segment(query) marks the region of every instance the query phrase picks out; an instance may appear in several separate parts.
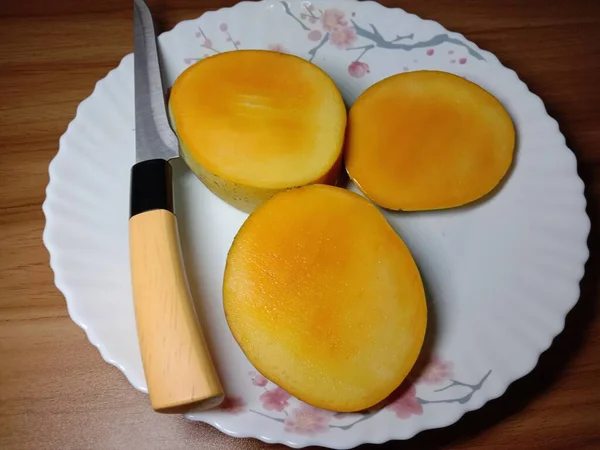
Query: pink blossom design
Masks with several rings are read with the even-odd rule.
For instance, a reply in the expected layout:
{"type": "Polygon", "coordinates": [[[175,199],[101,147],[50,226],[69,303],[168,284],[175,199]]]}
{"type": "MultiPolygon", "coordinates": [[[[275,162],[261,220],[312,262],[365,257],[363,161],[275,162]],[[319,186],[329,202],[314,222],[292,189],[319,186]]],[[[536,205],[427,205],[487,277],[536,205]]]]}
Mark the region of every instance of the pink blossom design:
{"type": "Polygon", "coordinates": [[[259,397],[265,410],[274,410],[280,412],[284,411],[284,410],[289,404],[288,400],[291,398],[291,394],[278,387],[274,389],[267,390],[263,393],[259,397]]]}
{"type": "Polygon", "coordinates": [[[369,67],[367,63],[362,62],[358,61],[354,61],[349,65],[348,70],[349,73],[352,77],[357,78],[361,78],[365,76],[365,74],[370,73],[369,67]]]}
{"type": "Polygon", "coordinates": [[[261,374],[256,372],[250,372],[250,374],[252,381],[253,385],[260,387],[264,387],[268,384],[268,380],[261,374]]]}
{"type": "Polygon", "coordinates": [[[317,30],[313,30],[309,32],[308,35],[309,40],[314,41],[320,41],[322,37],[322,35],[321,31],[317,30]]]}
{"type": "Polygon", "coordinates": [[[317,19],[316,17],[311,16],[309,17],[308,18],[309,22],[312,24],[316,23],[317,19]]]}
{"type": "Polygon", "coordinates": [[[450,60],[451,65],[452,64],[455,64],[457,62],[455,61],[457,60],[454,59],[450,60]]]}
{"type": "Polygon", "coordinates": [[[414,415],[421,415],[423,412],[423,408],[416,396],[416,388],[412,385],[398,398],[388,405],[387,408],[395,412],[396,416],[401,419],[407,419],[414,415]]]}
{"type": "Polygon", "coordinates": [[[330,32],[330,42],[336,47],[340,49],[344,49],[350,46],[356,39],[356,32],[354,28],[348,27],[338,27],[331,31],[330,32]]]}
{"type": "Polygon", "coordinates": [[[419,381],[424,383],[431,384],[436,384],[444,381],[453,376],[453,363],[449,361],[445,361],[438,357],[439,356],[434,356],[427,366],[425,368],[422,374],[419,379],[419,381]]]}
{"type": "Polygon", "coordinates": [[[433,49],[428,49],[426,53],[428,56],[432,56],[435,52],[435,50],[433,49]]]}
{"type": "Polygon", "coordinates": [[[228,30],[228,27],[226,23],[221,23],[219,26],[220,31],[225,32],[228,30]]]}
{"type": "Polygon", "coordinates": [[[192,63],[197,60],[196,59],[190,58],[184,58],[184,63],[188,65],[192,64],[192,63]]]}
{"type": "Polygon", "coordinates": [[[467,58],[460,58],[459,61],[460,64],[465,64],[467,62],[467,58]]]}
{"type": "Polygon", "coordinates": [[[224,401],[220,404],[220,409],[231,414],[237,415],[246,411],[246,404],[245,400],[241,397],[237,396],[230,397],[225,397],[224,401]]]}
{"type": "Polygon", "coordinates": [[[344,12],[336,8],[331,8],[324,11],[321,18],[323,27],[326,31],[333,31],[339,27],[343,27],[347,26],[348,22],[344,19],[345,15],[344,12]]]}
{"type": "Polygon", "coordinates": [[[210,39],[206,38],[202,44],[202,46],[208,48],[212,48],[212,41],[210,39]]]}
{"type": "Polygon", "coordinates": [[[270,44],[268,48],[272,51],[282,53],[286,53],[288,52],[286,48],[281,44],[270,44]]]}
{"type": "Polygon", "coordinates": [[[202,37],[203,35],[201,34],[203,33],[199,31],[195,33],[195,37],[198,38],[202,37]]]}
{"type": "Polygon", "coordinates": [[[313,407],[302,403],[299,408],[293,409],[290,415],[285,418],[284,422],[285,432],[311,436],[315,434],[324,432],[328,430],[328,426],[334,413],[313,407]]]}

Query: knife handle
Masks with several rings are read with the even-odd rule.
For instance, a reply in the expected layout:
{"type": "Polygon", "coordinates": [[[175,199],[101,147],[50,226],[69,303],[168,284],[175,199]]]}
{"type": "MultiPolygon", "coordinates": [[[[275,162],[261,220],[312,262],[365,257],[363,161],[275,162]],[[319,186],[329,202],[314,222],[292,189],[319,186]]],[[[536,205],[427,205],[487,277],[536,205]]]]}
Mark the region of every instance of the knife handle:
{"type": "Polygon", "coordinates": [[[132,169],[131,188],[131,217],[129,221],[130,257],[133,292],[137,330],[146,381],[152,406],[156,412],[181,413],[194,407],[207,408],[217,406],[223,399],[223,391],[197,318],[187,281],[180,249],[177,221],[172,209],[171,165],[165,160],[152,160],[136,164],[132,169]]]}

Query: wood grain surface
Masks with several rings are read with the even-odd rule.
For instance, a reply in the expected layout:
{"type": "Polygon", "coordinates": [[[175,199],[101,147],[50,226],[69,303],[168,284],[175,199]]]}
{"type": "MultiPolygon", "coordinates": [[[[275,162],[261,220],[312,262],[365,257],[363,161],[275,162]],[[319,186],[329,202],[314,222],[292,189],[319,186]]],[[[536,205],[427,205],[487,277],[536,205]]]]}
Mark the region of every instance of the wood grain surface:
{"type": "MultiPolygon", "coordinates": [[[[162,416],[152,411],[147,397],[133,389],[117,369],[105,363],[69,317],[63,298],[53,285],[53,277],[41,238],[44,224],[41,206],[44,199],[48,164],[57,151],[58,139],[72,118],[77,104],[89,95],[96,81],[117,65],[122,56],[132,51],[132,6],[128,0],[81,1],[77,0],[0,0],[0,449],[257,449],[269,447],[259,441],[233,439],[206,425],[188,422],[180,416],[162,416]]],[[[582,285],[581,300],[567,318],[566,328],[530,375],[512,385],[503,397],[466,416],[450,428],[425,432],[405,443],[388,443],[383,448],[540,449],[600,449],[600,348],[598,231],[600,204],[600,90],[596,81],[600,68],[600,2],[592,0],[470,0],[391,0],[384,2],[439,22],[496,54],[509,67],[517,71],[530,88],[544,99],[549,113],[558,120],[570,146],[578,157],[580,175],[585,181],[592,232],[589,243],[592,253],[582,285]]],[[[203,11],[233,4],[230,0],[167,0],[150,2],[163,30],[171,29],[179,20],[198,17],[203,11]]]]}

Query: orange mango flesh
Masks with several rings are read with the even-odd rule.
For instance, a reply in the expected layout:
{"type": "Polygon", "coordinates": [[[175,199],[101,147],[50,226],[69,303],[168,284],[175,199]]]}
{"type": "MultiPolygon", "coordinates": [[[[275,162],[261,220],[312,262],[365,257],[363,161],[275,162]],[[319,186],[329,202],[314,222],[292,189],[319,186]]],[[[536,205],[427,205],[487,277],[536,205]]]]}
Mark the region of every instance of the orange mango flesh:
{"type": "Polygon", "coordinates": [[[429,210],[455,207],[475,201],[492,191],[506,174],[512,162],[515,143],[515,131],[511,118],[498,100],[479,86],[460,77],[448,73],[432,71],[417,71],[393,76],[373,85],[360,96],[350,110],[345,158],[346,168],[350,177],[369,198],[382,207],[394,210],[429,210]]]}
{"type": "Polygon", "coordinates": [[[252,364],[266,377],[301,400],[313,406],[338,411],[358,411],[374,405],[384,399],[401,384],[415,363],[423,342],[427,319],[427,310],[423,286],[418,269],[408,249],[375,206],[358,194],[335,187],[323,185],[312,185],[279,193],[251,214],[238,233],[228,255],[223,288],[225,315],[234,337],[252,364]]]}
{"type": "Polygon", "coordinates": [[[183,157],[191,168],[210,189],[226,201],[243,210],[250,211],[280,190],[312,183],[334,183],[338,179],[346,122],[346,110],[341,95],[331,78],[315,65],[295,56],[262,50],[243,50],[223,53],[197,62],[180,75],[173,86],[169,103],[171,121],[180,141],[183,157]]]}

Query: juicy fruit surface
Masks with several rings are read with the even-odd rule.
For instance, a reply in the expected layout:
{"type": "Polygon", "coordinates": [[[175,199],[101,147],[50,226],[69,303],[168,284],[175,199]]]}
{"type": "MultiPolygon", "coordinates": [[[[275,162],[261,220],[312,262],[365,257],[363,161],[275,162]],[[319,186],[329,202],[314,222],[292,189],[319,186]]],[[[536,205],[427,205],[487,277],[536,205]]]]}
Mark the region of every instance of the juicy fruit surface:
{"type": "Polygon", "coordinates": [[[224,281],[224,305],[227,321],[236,340],[254,366],[264,375],[293,395],[314,406],[337,411],[356,411],[370,407],[387,397],[404,379],[416,361],[424,338],[427,312],[423,287],[419,272],[409,250],[375,207],[359,195],[332,186],[312,185],[278,194],[254,212],[241,228],[229,252],[224,281]]]}
{"type": "Polygon", "coordinates": [[[189,68],[177,79],[171,92],[170,105],[171,115],[178,135],[189,153],[188,158],[196,161],[212,174],[239,185],[267,189],[287,188],[307,184],[323,178],[339,159],[342,149],[346,119],[346,110],[340,94],[333,81],[318,67],[298,57],[274,52],[253,50],[222,53],[199,62],[189,68]]]}
{"type": "Polygon", "coordinates": [[[346,148],[346,167],[349,175],[366,195],[382,207],[397,210],[425,210],[455,207],[474,201],[488,194],[504,177],[512,162],[515,143],[515,131],[511,118],[498,100],[482,88],[460,77],[448,73],[432,71],[418,71],[391,76],[370,87],[357,100],[350,110],[346,148]]]}

